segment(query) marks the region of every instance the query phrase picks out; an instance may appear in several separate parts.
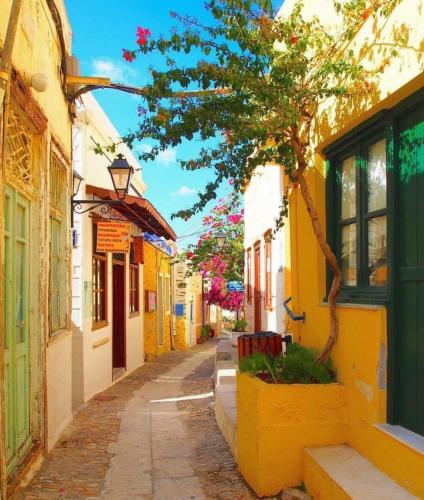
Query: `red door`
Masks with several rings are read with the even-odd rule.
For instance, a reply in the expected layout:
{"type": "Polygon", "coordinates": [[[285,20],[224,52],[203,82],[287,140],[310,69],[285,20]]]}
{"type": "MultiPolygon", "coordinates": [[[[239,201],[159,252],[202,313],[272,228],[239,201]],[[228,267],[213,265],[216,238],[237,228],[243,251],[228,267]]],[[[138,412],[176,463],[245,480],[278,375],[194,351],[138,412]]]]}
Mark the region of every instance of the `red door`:
{"type": "Polygon", "coordinates": [[[254,311],[254,332],[258,332],[261,331],[261,257],[260,246],[258,245],[254,247],[254,311]]]}
{"type": "Polygon", "coordinates": [[[125,268],[123,263],[114,263],[113,264],[113,330],[112,334],[113,338],[113,368],[121,368],[126,366],[125,331],[125,268]]]}

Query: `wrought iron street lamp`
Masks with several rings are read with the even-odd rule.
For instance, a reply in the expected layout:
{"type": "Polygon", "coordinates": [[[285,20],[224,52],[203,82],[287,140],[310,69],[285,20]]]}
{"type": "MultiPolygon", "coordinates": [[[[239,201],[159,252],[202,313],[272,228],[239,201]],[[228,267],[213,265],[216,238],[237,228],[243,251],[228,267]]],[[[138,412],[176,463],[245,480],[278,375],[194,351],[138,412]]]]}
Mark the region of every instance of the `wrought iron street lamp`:
{"type": "Polygon", "coordinates": [[[81,181],[82,183],[83,177],[75,170],[73,170],[73,186],[72,197],[75,197],[78,193],[80,187],[81,181]]]}
{"type": "Polygon", "coordinates": [[[113,162],[108,168],[108,170],[111,176],[113,185],[116,192],[120,200],[124,199],[127,193],[129,188],[132,175],[134,170],[128,163],[123,154],[119,153],[113,162]]]}
{"type": "Polygon", "coordinates": [[[118,200],[88,200],[74,199],[78,192],[81,182],[84,179],[74,169],[73,174],[73,183],[72,198],[71,202],[72,206],[71,215],[71,224],[73,228],[73,217],[74,213],[81,214],[88,212],[96,208],[100,207],[100,212],[104,215],[110,212],[111,206],[122,205],[124,201],[125,196],[128,192],[130,185],[132,175],[134,171],[133,167],[130,166],[125,158],[122,154],[118,154],[108,169],[118,200]],[[88,205],[88,208],[83,207],[88,205]]]}
{"type": "Polygon", "coordinates": [[[224,248],[226,240],[226,234],[223,232],[220,231],[215,233],[214,237],[216,241],[216,244],[219,250],[221,250],[224,248]]]}

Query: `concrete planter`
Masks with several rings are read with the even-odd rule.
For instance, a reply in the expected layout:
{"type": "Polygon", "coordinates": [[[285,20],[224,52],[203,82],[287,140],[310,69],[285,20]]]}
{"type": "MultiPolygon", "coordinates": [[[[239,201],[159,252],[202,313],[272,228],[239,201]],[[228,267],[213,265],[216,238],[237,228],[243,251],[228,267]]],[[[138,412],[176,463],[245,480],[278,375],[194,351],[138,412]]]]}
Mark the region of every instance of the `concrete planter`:
{"type": "Polygon", "coordinates": [[[237,462],[242,475],[259,496],[273,496],[284,488],[300,485],[303,477],[304,448],[310,447],[340,444],[346,442],[347,417],[344,387],[337,383],[331,384],[268,384],[249,374],[237,373],[237,462]]]}

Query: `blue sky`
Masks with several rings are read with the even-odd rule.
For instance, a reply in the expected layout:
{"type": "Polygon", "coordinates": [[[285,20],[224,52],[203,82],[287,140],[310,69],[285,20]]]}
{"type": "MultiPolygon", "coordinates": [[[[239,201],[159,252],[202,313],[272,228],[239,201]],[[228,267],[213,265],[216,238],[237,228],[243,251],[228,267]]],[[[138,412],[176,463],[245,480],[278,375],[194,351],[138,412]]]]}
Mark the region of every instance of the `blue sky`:
{"type": "MultiPolygon", "coordinates": [[[[115,82],[122,82],[136,86],[142,86],[149,81],[149,66],[162,67],[163,58],[159,55],[139,57],[134,63],[126,63],[122,58],[122,48],[135,49],[136,26],[150,29],[153,37],[168,33],[177,22],[169,16],[170,9],[182,14],[187,13],[204,21],[208,15],[204,7],[204,0],[119,0],[87,0],[82,4],[81,0],[65,0],[73,33],[73,53],[79,58],[81,74],[85,76],[108,76],[115,82]]],[[[209,180],[213,179],[213,173],[207,170],[192,172],[181,171],[177,163],[177,158],[191,158],[202,144],[196,140],[182,144],[174,150],[165,151],[155,162],[149,162],[142,165],[144,179],[148,186],[146,196],[170,223],[179,236],[198,231],[201,226],[201,216],[197,216],[186,222],[179,219],[170,220],[171,213],[190,206],[196,201],[196,194],[209,180]]],[[[103,90],[93,93],[121,135],[137,127],[137,105],[143,101],[139,98],[131,95],[109,90],[103,90]]],[[[193,239],[184,238],[178,243],[182,246],[193,239]]],[[[184,55],[186,64],[190,63],[189,56],[184,55]]],[[[222,196],[227,187],[223,187],[218,196],[222,196]]],[[[148,147],[148,140],[138,147],[148,147]]]]}

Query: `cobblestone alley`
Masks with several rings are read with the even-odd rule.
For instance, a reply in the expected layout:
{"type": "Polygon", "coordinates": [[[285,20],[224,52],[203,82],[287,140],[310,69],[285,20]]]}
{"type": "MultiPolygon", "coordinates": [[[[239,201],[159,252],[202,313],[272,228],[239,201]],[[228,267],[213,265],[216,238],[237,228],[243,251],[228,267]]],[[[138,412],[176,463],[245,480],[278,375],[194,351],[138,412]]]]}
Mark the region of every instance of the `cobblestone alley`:
{"type": "Polygon", "coordinates": [[[238,474],[235,463],[217,426],[214,418],[212,377],[216,342],[211,341],[185,352],[171,352],[146,365],[91,400],[75,417],[73,422],[31,484],[14,498],[23,499],[56,499],[103,498],[112,500],[135,499],[245,499],[256,498],[238,474]]]}

